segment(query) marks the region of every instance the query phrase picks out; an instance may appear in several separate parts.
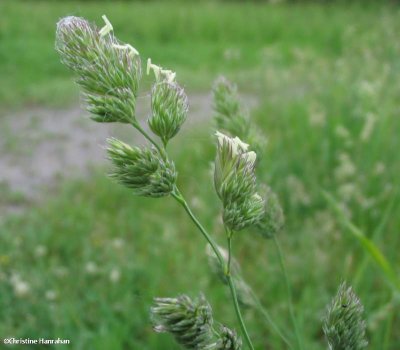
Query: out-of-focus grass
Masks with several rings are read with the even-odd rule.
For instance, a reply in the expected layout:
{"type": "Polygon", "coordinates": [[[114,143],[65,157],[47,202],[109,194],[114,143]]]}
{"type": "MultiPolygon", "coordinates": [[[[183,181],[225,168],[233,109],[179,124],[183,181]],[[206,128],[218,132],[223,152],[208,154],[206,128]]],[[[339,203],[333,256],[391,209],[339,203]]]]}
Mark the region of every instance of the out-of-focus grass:
{"type": "Polygon", "coordinates": [[[102,26],[101,14],[106,14],[113,23],[116,35],[122,40],[131,43],[140,51],[144,58],[151,57],[158,63],[179,72],[179,80],[192,89],[208,88],[215,75],[228,72],[249,89],[259,86],[259,68],[274,46],[282,55],[281,65],[293,60],[292,51],[293,47],[309,48],[323,56],[338,57],[344,49],[343,34],[350,27],[356,15],[358,24],[367,29],[371,26],[378,25],[376,13],[383,11],[389,15],[391,10],[363,4],[350,6],[280,5],[241,3],[185,2],[154,1],[150,2],[101,2],[21,1],[5,0],[0,3],[0,102],[2,107],[32,104],[64,105],[76,100],[76,91],[69,72],[60,64],[54,48],[55,24],[62,17],[68,15],[84,16],[102,26]]]}
{"type": "MultiPolygon", "coordinates": [[[[365,305],[371,349],[396,350],[400,341],[399,302],[393,301],[390,286],[359,245],[343,228],[321,194],[322,188],[338,198],[347,215],[381,250],[399,273],[400,224],[399,185],[400,161],[398,152],[399,144],[400,47],[396,34],[400,32],[400,14],[398,8],[331,5],[266,6],[247,4],[188,4],[92,4],[58,5],[40,2],[31,8],[32,22],[26,21],[19,27],[10,19],[2,29],[16,26],[7,32],[25,33],[31,26],[32,35],[41,37],[49,62],[48,66],[22,67],[47,87],[58,80],[61,86],[70,86],[70,77],[59,64],[47,41],[52,38],[55,18],[70,13],[97,18],[105,11],[123,38],[136,44],[144,55],[178,71],[188,87],[208,85],[215,73],[222,71],[238,78],[243,84],[249,80],[260,96],[261,106],[254,114],[254,120],[269,139],[259,170],[259,179],[271,185],[282,200],[287,223],[281,238],[294,291],[295,306],[307,350],[324,349],[321,320],[325,307],[343,278],[352,284],[365,305]],[[227,62],[222,53],[229,47],[240,47],[241,59],[227,62]],[[44,31],[37,30],[42,15],[44,31]],[[245,76],[255,67],[253,75],[245,76]]],[[[214,307],[216,319],[236,327],[234,314],[222,287],[209,274],[201,237],[172,198],[153,200],[134,197],[126,190],[110,183],[100,171],[89,179],[66,184],[57,195],[21,216],[3,220],[1,225],[0,264],[0,334],[18,337],[71,338],[73,349],[176,349],[170,337],[152,333],[148,315],[152,297],[204,291],[214,307]],[[25,294],[17,290],[18,282],[30,285],[25,294]]],[[[218,200],[213,191],[209,165],[215,154],[210,132],[192,131],[173,140],[172,149],[179,171],[179,182],[195,211],[223,245],[224,239],[218,216],[218,200]]],[[[291,332],[283,280],[272,244],[244,231],[235,238],[235,255],[242,263],[246,277],[282,329],[291,332]]],[[[254,310],[246,310],[245,316],[258,349],[286,349],[254,310]]],[[[2,5],[9,17],[28,13],[26,3],[13,5],[2,5]]],[[[31,82],[26,86],[14,83],[25,100],[37,101],[25,89],[31,82]]],[[[40,62],[38,52],[30,50],[32,62],[40,62]]],[[[10,55],[8,67],[13,70],[10,55]]],[[[6,39],[10,46],[18,44],[6,39]]]]}

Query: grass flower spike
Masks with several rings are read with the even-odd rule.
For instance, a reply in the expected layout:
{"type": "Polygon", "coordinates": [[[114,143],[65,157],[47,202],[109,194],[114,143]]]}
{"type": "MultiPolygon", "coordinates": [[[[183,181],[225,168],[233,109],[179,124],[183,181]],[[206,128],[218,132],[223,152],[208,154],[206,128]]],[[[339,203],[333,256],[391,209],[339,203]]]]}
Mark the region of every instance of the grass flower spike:
{"type": "Polygon", "coordinates": [[[256,156],[255,152],[247,152],[249,145],[241,141],[238,137],[232,138],[220,132],[216,132],[217,142],[217,157],[215,163],[214,181],[216,190],[221,199],[223,196],[223,185],[225,181],[234,174],[236,169],[240,166],[245,167],[250,170],[254,170],[256,156]]]}
{"type": "Polygon", "coordinates": [[[215,114],[214,118],[218,128],[232,135],[237,135],[240,137],[245,138],[249,131],[250,126],[246,114],[242,111],[237,94],[237,87],[229,82],[225,77],[220,77],[215,82],[213,88],[213,105],[215,114]]]}
{"type": "Polygon", "coordinates": [[[255,224],[254,229],[265,238],[271,238],[282,230],[285,221],[283,211],[277,196],[268,186],[264,186],[260,188],[264,199],[264,214],[260,220],[255,224]]]}
{"type": "Polygon", "coordinates": [[[182,345],[186,349],[205,349],[210,343],[213,335],[212,330],[213,319],[211,307],[204,297],[200,296],[197,300],[192,300],[187,296],[183,295],[176,298],[155,298],[154,305],[151,309],[152,318],[155,324],[154,329],[158,332],[167,332],[172,334],[177,342],[182,345]]]}
{"type": "Polygon", "coordinates": [[[151,97],[152,115],[148,122],[149,125],[154,134],[158,135],[161,139],[164,145],[178,133],[187,116],[188,110],[188,102],[187,97],[183,89],[175,82],[169,82],[165,80],[154,85],[152,91],[151,97]]]}
{"type": "Polygon", "coordinates": [[[365,323],[363,319],[363,306],[353,291],[352,288],[343,283],[339,288],[338,292],[328,309],[323,328],[325,334],[329,345],[329,350],[360,350],[366,348],[367,344],[368,344],[365,338],[365,323]]]}
{"type": "Polygon", "coordinates": [[[218,129],[223,131],[232,136],[237,136],[242,139],[249,141],[251,145],[251,149],[255,151],[258,155],[262,155],[266,144],[266,138],[252,124],[247,111],[242,108],[237,91],[237,86],[233,84],[224,77],[220,77],[215,82],[213,88],[213,98],[214,120],[218,129]]]}
{"type": "Polygon", "coordinates": [[[114,171],[110,176],[123,185],[134,190],[134,194],[150,197],[161,197],[169,195],[173,190],[176,180],[177,175],[173,163],[162,158],[156,150],[145,148],[132,147],[114,138],[108,140],[108,147],[107,149],[108,155],[114,166],[114,171]]]}
{"type": "Polygon", "coordinates": [[[131,53],[136,49],[120,49],[125,46],[117,40],[111,33],[112,27],[107,18],[103,17],[107,25],[99,31],[96,27],[84,19],[70,16],[62,19],[57,23],[56,48],[60,55],[62,62],[76,74],[78,84],[82,88],[84,98],[88,105],[87,109],[92,115],[92,119],[98,122],[113,122],[130,123],[136,126],[135,110],[137,93],[141,72],[140,56],[131,53]]]}
{"type": "Polygon", "coordinates": [[[264,212],[264,201],[256,192],[255,164],[256,160],[256,153],[252,151],[247,151],[249,146],[236,137],[231,138],[217,131],[216,135],[218,139],[217,152],[215,163],[214,182],[217,193],[221,200],[223,205],[223,217],[225,225],[230,229],[234,231],[239,231],[258,222],[261,218],[264,212]]]}

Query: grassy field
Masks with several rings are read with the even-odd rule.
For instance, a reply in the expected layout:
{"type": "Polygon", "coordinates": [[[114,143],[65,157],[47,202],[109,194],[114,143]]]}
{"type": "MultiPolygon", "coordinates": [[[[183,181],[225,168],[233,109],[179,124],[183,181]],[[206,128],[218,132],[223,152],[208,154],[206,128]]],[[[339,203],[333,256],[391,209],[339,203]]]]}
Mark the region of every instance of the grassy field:
{"type": "MultiPolygon", "coordinates": [[[[26,2],[5,1],[0,4],[0,103],[7,109],[38,104],[59,106],[77,101],[71,76],[59,62],[53,49],[55,23],[59,17],[69,14],[85,16],[99,23],[101,14],[106,13],[120,38],[134,44],[143,56],[175,70],[187,89],[208,89],[217,74],[223,73],[239,82],[240,88],[258,95],[262,105],[252,114],[255,122],[268,138],[268,144],[258,171],[258,178],[276,190],[285,210],[286,226],[280,238],[292,284],[295,307],[305,350],[326,349],[321,324],[325,308],[342,280],[350,282],[364,304],[368,328],[369,349],[398,350],[400,345],[400,305],[398,297],[380,269],[349,231],[323,196],[322,190],[328,191],[338,200],[347,217],[376,244],[399,275],[400,255],[399,141],[400,51],[400,10],[396,7],[372,5],[284,5],[164,3],[26,2]]],[[[20,215],[3,217],[0,224],[0,337],[66,338],[71,340],[73,349],[177,349],[169,335],[157,335],[152,330],[148,314],[152,298],[186,293],[194,296],[203,291],[213,306],[216,319],[238,329],[231,304],[227,302],[226,291],[210,273],[202,239],[181,208],[170,198],[153,200],[133,197],[130,192],[110,182],[104,175],[105,169],[96,169],[88,179],[65,182],[56,191],[20,215]]],[[[221,244],[225,240],[219,217],[219,205],[213,189],[209,168],[215,152],[211,125],[205,125],[203,130],[189,131],[173,140],[171,150],[179,171],[179,183],[195,211],[221,244]]],[[[246,277],[276,322],[292,338],[293,332],[288,311],[284,283],[273,244],[249,232],[241,232],[235,240],[235,255],[241,263],[246,277]]],[[[287,349],[257,311],[248,309],[244,313],[257,349],[287,349]]]]}
{"type": "Polygon", "coordinates": [[[60,64],[54,48],[55,24],[62,17],[68,15],[84,16],[102,26],[101,14],[106,14],[113,23],[117,35],[137,48],[145,59],[152,57],[160,64],[178,71],[181,81],[191,89],[207,89],[217,74],[229,74],[249,89],[259,87],[259,67],[273,58],[271,52],[279,53],[280,57],[273,65],[288,65],[296,59],[292,52],[297,48],[311,50],[321,57],[338,58],[346,47],[342,35],[349,30],[356,14],[356,24],[361,29],[369,29],[372,21],[376,25],[381,26],[376,12],[395,20],[391,10],[370,5],[336,6],[316,6],[311,4],[292,6],[279,5],[275,6],[232,3],[219,4],[205,1],[199,5],[193,2],[132,2],[24,1],[5,0],[0,3],[0,62],[0,72],[2,79],[0,90],[0,103],[2,107],[9,106],[44,104],[55,106],[65,105],[76,100],[76,92],[69,73],[60,64]],[[329,26],[325,23],[329,17],[329,26]]]}

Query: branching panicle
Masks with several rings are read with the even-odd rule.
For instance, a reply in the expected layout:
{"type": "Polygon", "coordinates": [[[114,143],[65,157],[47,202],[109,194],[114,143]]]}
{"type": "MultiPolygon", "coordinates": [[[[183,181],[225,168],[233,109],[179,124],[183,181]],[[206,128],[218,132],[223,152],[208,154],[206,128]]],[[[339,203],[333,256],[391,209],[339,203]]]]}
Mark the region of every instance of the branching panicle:
{"type": "Polygon", "coordinates": [[[325,334],[329,345],[329,350],[360,350],[366,348],[367,344],[365,333],[366,326],[363,317],[363,306],[358,298],[353,291],[351,287],[347,287],[346,283],[343,283],[339,288],[337,295],[334,298],[328,308],[323,328],[325,334]]]}
{"type": "MultiPolygon", "coordinates": [[[[108,139],[107,154],[113,165],[111,177],[121,184],[131,189],[137,195],[157,198],[170,195],[181,205],[209,244],[211,250],[210,261],[214,271],[229,288],[235,313],[245,342],[249,350],[254,349],[238,304],[257,307],[260,303],[249,286],[241,276],[239,264],[233,257],[232,241],[234,232],[253,226],[269,237],[279,231],[283,223],[283,215],[276,196],[268,189],[260,197],[255,174],[256,154],[253,150],[261,151],[265,145],[264,138],[250,123],[248,116],[240,106],[236,88],[225,79],[219,79],[214,86],[214,104],[216,125],[230,136],[217,132],[217,153],[215,162],[214,183],[217,194],[222,203],[224,228],[227,234],[227,250],[219,247],[191,210],[176,183],[177,175],[174,164],[169,158],[166,145],[178,133],[187,116],[188,102],[185,92],[176,82],[176,73],[152,63],[150,58],[147,62],[147,74],[154,73],[155,82],[151,94],[152,113],[148,121],[151,131],[161,139],[162,145],[153,139],[142,127],[135,115],[136,100],[141,74],[141,61],[138,51],[130,45],[119,42],[113,34],[113,27],[107,17],[103,16],[105,25],[100,29],[80,17],[66,17],[57,23],[56,48],[64,64],[74,72],[93,119],[98,122],[116,122],[132,124],[150,143],[152,147],[132,147],[116,139],[108,139]],[[252,150],[242,140],[251,141],[252,150]]],[[[208,350],[241,350],[242,341],[235,332],[223,326],[218,333],[213,327],[212,308],[203,296],[195,300],[183,295],[176,298],[156,298],[151,310],[156,332],[170,332],[185,349],[208,350]]],[[[361,349],[365,326],[361,321],[359,301],[347,291],[342,292],[331,308],[324,328],[330,344],[341,344],[343,339],[353,346],[345,348],[332,346],[332,350],[345,349],[361,349]],[[340,309],[344,296],[349,307],[345,310],[340,309]],[[356,326],[346,323],[349,318],[356,326]]],[[[290,344],[275,325],[274,328],[286,343],[290,344]]],[[[295,326],[299,349],[303,349],[295,326]]],[[[290,289],[288,284],[289,305],[291,305],[290,289]]]]}

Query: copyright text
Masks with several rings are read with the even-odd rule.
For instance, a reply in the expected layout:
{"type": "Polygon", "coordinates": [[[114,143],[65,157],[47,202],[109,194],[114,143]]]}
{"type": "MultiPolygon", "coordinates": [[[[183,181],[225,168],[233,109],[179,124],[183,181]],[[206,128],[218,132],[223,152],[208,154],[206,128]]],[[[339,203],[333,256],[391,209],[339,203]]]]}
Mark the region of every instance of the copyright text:
{"type": "Polygon", "coordinates": [[[9,338],[4,338],[3,343],[7,345],[66,345],[70,344],[70,340],[68,339],[64,339],[58,338],[54,339],[38,338],[35,339],[31,338],[17,338],[11,337],[9,338]]]}

